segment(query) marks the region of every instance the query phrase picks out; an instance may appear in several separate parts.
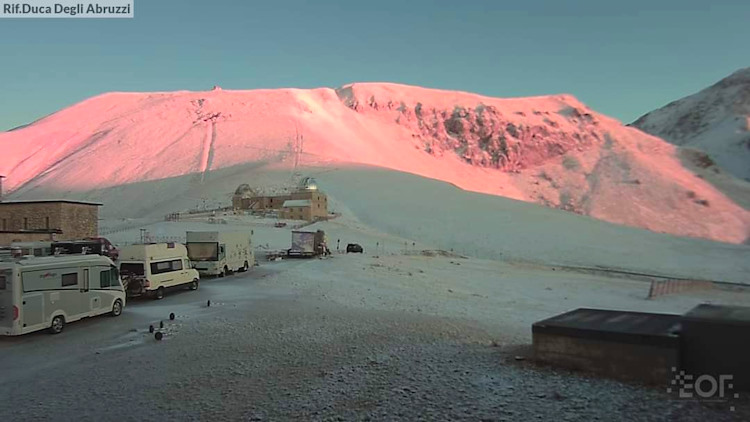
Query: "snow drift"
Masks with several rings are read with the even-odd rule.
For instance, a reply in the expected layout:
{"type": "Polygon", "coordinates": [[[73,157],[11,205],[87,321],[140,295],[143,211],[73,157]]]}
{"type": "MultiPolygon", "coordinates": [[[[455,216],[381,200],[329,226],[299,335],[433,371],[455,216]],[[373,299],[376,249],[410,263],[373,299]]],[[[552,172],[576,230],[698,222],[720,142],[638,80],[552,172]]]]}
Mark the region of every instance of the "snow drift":
{"type": "MultiPolygon", "coordinates": [[[[337,89],[297,89],[153,93],[110,93],[86,100],[15,131],[0,133],[0,174],[7,175],[6,186],[17,197],[36,197],[54,194],[74,197],[128,185],[153,186],[160,180],[180,180],[179,189],[139,191],[138,211],[198,188],[223,170],[246,167],[276,169],[364,164],[398,170],[449,182],[463,189],[538,203],[613,222],[663,232],[740,243],[748,237],[750,218],[747,212],[680,164],[675,146],[597,113],[569,95],[510,99],[489,98],[473,94],[382,83],[351,84],[337,89]]],[[[133,204],[108,194],[121,210],[133,204]]],[[[233,186],[222,193],[228,202],[233,186]]]]}

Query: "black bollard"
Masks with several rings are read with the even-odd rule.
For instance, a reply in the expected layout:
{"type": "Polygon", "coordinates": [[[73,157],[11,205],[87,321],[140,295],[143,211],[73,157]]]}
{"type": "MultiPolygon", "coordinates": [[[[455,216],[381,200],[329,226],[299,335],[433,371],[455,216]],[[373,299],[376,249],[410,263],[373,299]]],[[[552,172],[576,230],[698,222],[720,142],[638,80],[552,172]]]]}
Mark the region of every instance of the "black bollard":
{"type": "Polygon", "coordinates": [[[170,313],[169,318],[170,320],[174,320],[175,319],[175,315],[174,313],[170,313]]]}
{"type": "Polygon", "coordinates": [[[149,333],[154,333],[155,329],[153,325],[150,325],[149,328],[149,333]]]}
{"type": "Polygon", "coordinates": [[[207,302],[207,307],[210,307],[211,306],[211,302],[209,299],[207,302]]]}
{"type": "Polygon", "coordinates": [[[157,341],[161,341],[163,337],[163,333],[159,332],[156,332],[154,336],[154,337],[157,341]]]}
{"type": "Polygon", "coordinates": [[[164,324],[163,321],[160,321],[160,328],[164,328],[164,324]]]}

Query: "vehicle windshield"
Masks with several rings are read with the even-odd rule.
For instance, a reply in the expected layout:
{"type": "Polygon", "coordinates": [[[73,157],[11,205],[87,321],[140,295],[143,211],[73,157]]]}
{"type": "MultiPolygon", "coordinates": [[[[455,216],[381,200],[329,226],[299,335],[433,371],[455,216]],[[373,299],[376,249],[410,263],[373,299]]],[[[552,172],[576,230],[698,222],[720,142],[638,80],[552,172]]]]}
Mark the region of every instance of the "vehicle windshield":
{"type": "Polygon", "coordinates": [[[144,265],[141,263],[120,263],[120,272],[122,276],[135,275],[140,276],[144,275],[144,265]]]}
{"type": "Polygon", "coordinates": [[[218,261],[218,243],[214,242],[190,242],[186,244],[188,256],[192,261],[218,261]]]}

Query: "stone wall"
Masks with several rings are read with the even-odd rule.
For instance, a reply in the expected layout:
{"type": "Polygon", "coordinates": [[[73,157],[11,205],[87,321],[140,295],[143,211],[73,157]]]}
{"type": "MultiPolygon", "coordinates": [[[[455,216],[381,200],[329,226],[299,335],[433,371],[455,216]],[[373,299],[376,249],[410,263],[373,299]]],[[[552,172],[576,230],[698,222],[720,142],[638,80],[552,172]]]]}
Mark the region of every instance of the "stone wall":
{"type": "Polygon", "coordinates": [[[98,206],[89,204],[58,202],[6,202],[0,204],[0,232],[11,232],[9,233],[0,233],[0,244],[7,244],[16,240],[23,241],[52,240],[49,231],[62,231],[54,236],[59,240],[66,240],[81,239],[87,237],[94,237],[98,235],[98,206]],[[30,231],[39,231],[35,233],[30,231]]]}
{"type": "Polygon", "coordinates": [[[307,191],[296,191],[290,195],[268,196],[249,198],[241,198],[233,199],[233,203],[236,208],[242,209],[265,210],[281,210],[280,217],[287,219],[297,219],[311,221],[328,216],[327,197],[324,193],[315,190],[307,191]],[[282,210],[283,205],[286,200],[308,200],[312,203],[309,210],[298,209],[292,210],[282,210]]]}
{"type": "Polygon", "coordinates": [[[283,208],[280,212],[280,218],[284,219],[297,220],[313,221],[313,216],[311,211],[311,207],[291,207],[283,208]]]}
{"type": "Polygon", "coordinates": [[[36,230],[61,228],[61,203],[57,202],[41,202],[39,203],[0,203],[0,230],[14,231],[23,230],[36,230]]]}
{"type": "Polygon", "coordinates": [[[51,241],[59,239],[59,235],[51,233],[30,233],[8,232],[0,232],[0,245],[9,245],[14,242],[23,242],[46,241],[51,241]]]}
{"type": "Polygon", "coordinates": [[[98,236],[98,207],[85,204],[61,203],[61,225],[62,235],[58,236],[61,239],[80,239],[98,236]]]}

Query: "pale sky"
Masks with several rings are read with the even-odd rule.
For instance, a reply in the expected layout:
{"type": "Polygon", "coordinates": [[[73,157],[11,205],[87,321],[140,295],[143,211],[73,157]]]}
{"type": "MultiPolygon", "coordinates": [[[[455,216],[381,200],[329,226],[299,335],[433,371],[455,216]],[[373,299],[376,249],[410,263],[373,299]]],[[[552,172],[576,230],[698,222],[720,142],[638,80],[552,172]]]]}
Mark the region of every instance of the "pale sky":
{"type": "Polygon", "coordinates": [[[750,38],[750,1],[711,1],[681,0],[612,2],[606,1],[399,0],[363,1],[303,0],[255,1],[135,0],[135,19],[0,19],[0,48],[0,131],[24,124],[91,96],[110,91],[206,90],[217,84],[226,89],[338,86],[358,81],[384,81],[474,92],[491,96],[518,96],[571,93],[598,111],[628,122],[657,107],[706,87],[742,67],[750,66],[747,42],[750,38]]]}

